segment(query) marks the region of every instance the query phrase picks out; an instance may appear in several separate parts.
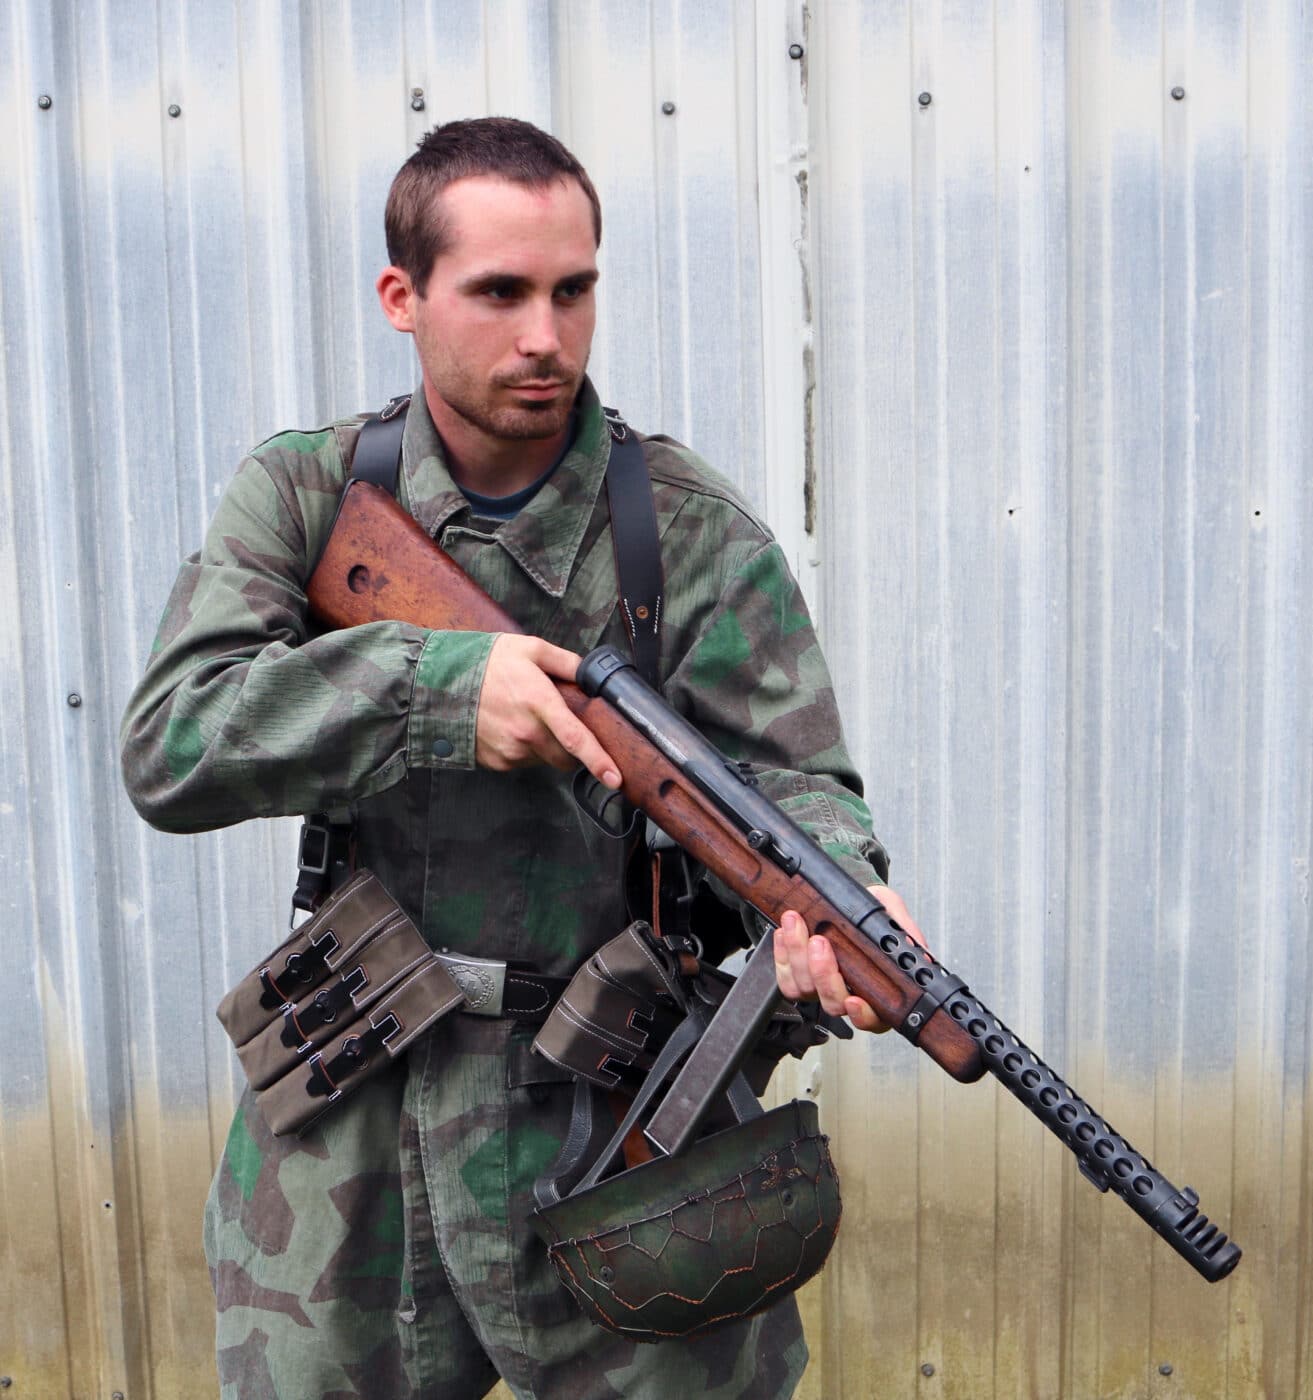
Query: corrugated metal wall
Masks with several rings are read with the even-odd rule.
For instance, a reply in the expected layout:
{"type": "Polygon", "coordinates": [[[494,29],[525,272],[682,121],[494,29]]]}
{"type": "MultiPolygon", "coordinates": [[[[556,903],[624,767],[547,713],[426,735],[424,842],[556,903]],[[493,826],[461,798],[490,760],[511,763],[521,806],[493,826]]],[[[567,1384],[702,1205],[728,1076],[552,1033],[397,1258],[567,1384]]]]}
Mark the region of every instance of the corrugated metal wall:
{"type": "Polygon", "coordinates": [[[0,333],[0,578],[13,602],[1,619],[0,878],[6,1005],[0,1020],[0,1382],[12,1396],[192,1397],[214,1391],[198,1214],[234,1095],[234,1066],[211,1009],[281,921],[291,845],[284,823],[195,838],[160,837],[139,824],[116,786],[115,729],[172,577],[244,446],[276,429],[379,403],[414,377],[408,350],[372,306],[387,180],[424,128],[450,116],[509,111],[554,128],[588,164],[605,201],[604,304],[593,369],[605,395],[639,424],[679,435],[745,484],[781,532],[818,611],[856,750],[901,888],[943,957],[1177,1183],[1191,1183],[1247,1250],[1233,1281],[1209,1288],[1076,1174],[1066,1153],[1005,1094],[954,1085],[900,1042],[859,1041],[796,1075],[820,1100],[844,1171],[846,1223],[834,1262],[805,1296],[815,1359],[804,1385],[809,1397],[1292,1397],[1311,1393],[1309,846],[1313,796],[1308,635],[1313,537],[1304,398],[1313,358],[1308,296],[1312,18],[1297,0],[1134,0],[854,3],[443,2],[157,5],[17,1],[0,9],[0,333]]]}

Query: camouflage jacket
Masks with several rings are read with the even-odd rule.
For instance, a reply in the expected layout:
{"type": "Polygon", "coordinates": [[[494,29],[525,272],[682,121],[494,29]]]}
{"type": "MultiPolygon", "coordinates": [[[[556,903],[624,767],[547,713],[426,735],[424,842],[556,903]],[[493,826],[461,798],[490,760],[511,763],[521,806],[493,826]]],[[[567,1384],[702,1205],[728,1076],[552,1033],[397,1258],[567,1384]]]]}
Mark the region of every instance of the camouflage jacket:
{"type": "MultiPolygon", "coordinates": [[[[216,512],[202,549],[183,564],[122,730],[123,780],[140,814],[157,828],[190,833],[247,819],[354,806],[360,855],[438,948],[535,963],[543,972],[565,974],[624,925],[620,844],[596,831],[574,806],[568,778],[547,767],[495,773],[474,768],[475,713],[492,634],[430,631],[391,621],[322,634],[306,619],[305,583],[329,531],[361,422],[357,417],[308,433],[281,432],[244,459],[216,512]]],[[[733,759],[750,763],[762,785],[858,879],[869,884],[886,866],[843,741],[827,670],[796,581],[768,530],[729,484],[683,447],[661,436],[642,441],[654,491],[665,573],[662,681],[666,698],[733,759]]],[[[610,441],[596,393],[584,386],[574,444],[550,480],[517,517],[498,526],[477,522],[444,465],[441,443],[420,392],[414,397],[405,429],[399,495],[407,510],[526,630],[582,653],[604,642],[628,648],[618,610],[611,534],[603,482],[610,441]]]]}

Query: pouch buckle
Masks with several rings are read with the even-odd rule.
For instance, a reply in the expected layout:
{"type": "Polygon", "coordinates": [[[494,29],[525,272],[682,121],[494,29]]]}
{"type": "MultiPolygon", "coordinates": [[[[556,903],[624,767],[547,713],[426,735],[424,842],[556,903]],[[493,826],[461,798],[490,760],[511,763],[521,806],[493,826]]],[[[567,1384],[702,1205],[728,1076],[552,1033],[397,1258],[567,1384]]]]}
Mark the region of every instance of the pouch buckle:
{"type": "Polygon", "coordinates": [[[304,818],[299,835],[297,862],[297,881],[292,897],[288,927],[294,931],[319,908],[335,883],[333,872],[340,865],[345,872],[350,870],[350,841],[353,828],[350,823],[335,822],[331,814],[317,814],[304,818]]]}
{"type": "Polygon", "coordinates": [[[331,1061],[325,1062],[321,1053],[313,1054],[308,1062],[311,1072],[306,1085],[306,1093],[312,1097],[325,1097],[332,1103],[341,1095],[340,1080],[365,1068],[376,1049],[387,1047],[390,1041],[405,1028],[395,1012],[389,1010],[376,1022],[371,1015],[369,1028],[344,1040],[338,1053],[331,1061]]]}

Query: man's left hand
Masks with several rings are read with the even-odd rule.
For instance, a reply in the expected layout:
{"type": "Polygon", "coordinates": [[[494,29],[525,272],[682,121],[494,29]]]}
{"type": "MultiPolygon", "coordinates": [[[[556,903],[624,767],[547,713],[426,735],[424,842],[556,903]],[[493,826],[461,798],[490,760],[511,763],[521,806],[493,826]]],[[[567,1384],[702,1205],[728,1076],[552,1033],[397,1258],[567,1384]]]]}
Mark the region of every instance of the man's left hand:
{"type": "MultiPolygon", "coordinates": [[[[838,968],[833,949],[828,939],[821,936],[809,936],[805,923],[795,911],[784,913],[774,936],[774,956],[780,993],[790,1000],[819,1000],[824,1010],[834,1016],[847,1015],[855,1027],[876,1033],[883,1033],[889,1029],[865,1000],[851,995],[838,968]]],[[[897,893],[885,886],[871,886],[868,890],[884,907],[889,916],[922,947],[927,946],[923,935],[908,913],[905,903],[897,893]]]]}

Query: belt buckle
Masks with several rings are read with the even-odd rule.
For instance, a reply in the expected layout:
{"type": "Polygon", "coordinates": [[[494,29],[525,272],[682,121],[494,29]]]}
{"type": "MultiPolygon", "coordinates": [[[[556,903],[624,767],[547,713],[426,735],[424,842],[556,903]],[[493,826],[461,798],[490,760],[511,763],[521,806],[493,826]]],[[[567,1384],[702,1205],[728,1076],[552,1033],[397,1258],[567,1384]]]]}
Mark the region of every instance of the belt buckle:
{"type": "Polygon", "coordinates": [[[505,961],[451,954],[441,950],[436,955],[465,997],[465,1005],[462,1010],[470,1014],[494,1017],[500,1016],[503,1012],[506,969],[505,961]]]}

